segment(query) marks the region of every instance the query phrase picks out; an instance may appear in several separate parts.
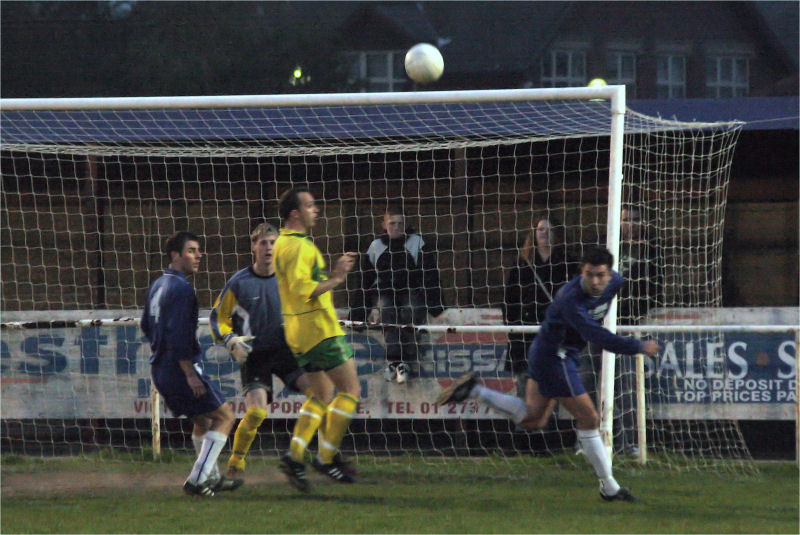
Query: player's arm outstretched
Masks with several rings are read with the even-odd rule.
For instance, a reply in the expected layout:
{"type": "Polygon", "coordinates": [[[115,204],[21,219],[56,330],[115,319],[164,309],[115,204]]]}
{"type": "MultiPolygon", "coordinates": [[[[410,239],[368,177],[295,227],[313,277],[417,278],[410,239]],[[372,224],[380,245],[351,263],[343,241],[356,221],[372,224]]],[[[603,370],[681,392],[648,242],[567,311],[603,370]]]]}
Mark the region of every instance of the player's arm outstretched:
{"type": "Polygon", "coordinates": [[[632,337],[625,337],[612,333],[591,317],[585,307],[578,306],[567,310],[565,317],[567,323],[577,331],[583,339],[597,345],[603,349],[617,354],[629,354],[644,353],[650,356],[655,355],[661,347],[653,340],[642,341],[632,337]]]}

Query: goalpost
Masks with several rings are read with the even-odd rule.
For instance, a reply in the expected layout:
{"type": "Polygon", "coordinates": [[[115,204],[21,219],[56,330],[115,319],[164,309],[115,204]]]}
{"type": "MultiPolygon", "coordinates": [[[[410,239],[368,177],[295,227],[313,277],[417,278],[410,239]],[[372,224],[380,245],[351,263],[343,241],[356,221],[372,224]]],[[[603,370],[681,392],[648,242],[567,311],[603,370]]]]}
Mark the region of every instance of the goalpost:
{"type": "MultiPolygon", "coordinates": [[[[637,210],[648,233],[653,280],[634,280],[648,304],[648,313],[621,319],[629,331],[648,336],[647,324],[679,324],[688,310],[711,310],[721,305],[721,244],[730,161],[741,123],[685,123],[649,117],[625,109],[624,86],[593,88],[311,95],[81,99],[6,99],[0,100],[3,186],[0,231],[3,299],[2,440],[6,450],[39,455],[88,452],[103,448],[149,451],[151,441],[188,449],[185,424],[164,414],[149,421],[159,405],[151,403],[147,345],[137,326],[147,287],[163,270],[163,243],[174,230],[189,229],[203,237],[206,256],[194,283],[205,314],[229,276],[250,263],[249,231],[263,219],[277,224],[277,196],[290,185],[308,185],[319,201],[322,216],[313,240],[329,258],[347,250],[363,252],[380,231],[380,218],[388,203],[400,205],[438,260],[445,313],[411,329],[426,333],[419,342],[418,376],[405,385],[383,381],[383,330],[346,320],[360,289],[353,278],[333,296],[356,353],[364,398],[343,448],[361,458],[412,453],[454,464],[466,456],[485,456],[505,462],[572,451],[574,436],[570,416],[561,410],[543,432],[524,433],[471,402],[444,408],[433,404],[440,387],[465,371],[474,371],[490,386],[514,392],[517,377],[506,367],[508,333],[536,332],[537,326],[504,326],[506,273],[518,263],[519,249],[539,216],[553,220],[555,241],[567,252],[565,269],[573,273],[583,247],[603,242],[618,258],[631,252],[620,238],[621,207],[637,210]]],[[[668,348],[667,356],[639,361],[639,400],[649,404],[637,411],[633,361],[602,356],[602,379],[593,379],[599,358],[587,354],[587,378],[596,384],[607,445],[634,435],[648,449],[650,460],[673,469],[722,466],[748,470],[750,457],[730,401],[696,399],[704,389],[686,378],[687,364],[704,379],[731,377],[722,330],[698,333],[675,327],[655,334],[668,348]],[[708,351],[702,367],[694,350],[708,351]]],[[[301,398],[278,390],[251,453],[274,456],[286,447],[301,398]]],[[[199,333],[207,371],[218,380],[239,416],[244,412],[237,367],[225,348],[213,345],[205,325],[199,333]]],[[[616,300],[605,322],[613,330],[617,323],[616,300]]]]}

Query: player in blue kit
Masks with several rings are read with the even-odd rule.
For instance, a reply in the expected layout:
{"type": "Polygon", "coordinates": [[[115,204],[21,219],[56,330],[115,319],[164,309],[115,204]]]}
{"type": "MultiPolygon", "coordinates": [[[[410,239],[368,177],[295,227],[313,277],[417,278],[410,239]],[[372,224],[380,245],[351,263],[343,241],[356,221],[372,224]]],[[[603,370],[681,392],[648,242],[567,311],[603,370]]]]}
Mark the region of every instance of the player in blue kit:
{"type": "Polygon", "coordinates": [[[242,484],[242,480],[229,479],[218,475],[217,460],[235,421],[233,413],[218,388],[203,371],[201,350],[196,335],[198,324],[198,304],[195,290],[187,278],[198,271],[202,254],[198,237],[190,232],[180,231],[168,239],[166,246],[166,253],[170,262],[163,275],[153,282],[148,291],[146,303],[141,322],[141,328],[150,342],[152,353],[150,360],[153,383],[174,416],[186,415],[194,421],[193,439],[199,451],[197,459],[182,488],[188,494],[211,498],[220,490],[233,490],[242,484]]]}
{"type": "Polygon", "coordinates": [[[476,399],[509,418],[518,425],[530,430],[540,429],[547,423],[557,401],[569,411],[577,421],[577,435],[583,450],[600,481],[600,494],[604,500],[636,501],[635,497],[628,490],[617,483],[612,474],[610,458],[599,433],[600,417],[578,374],[579,354],[589,341],[606,350],[621,354],[643,353],[653,357],[661,348],[655,340],[641,341],[631,337],[622,337],[608,331],[600,323],[624,281],[612,268],[614,258],[608,250],[594,247],[586,252],[580,263],[580,276],[573,279],[560,290],[547,311],[545,320],[529,351],[525,402],[514,396],[503,394],[476,383],[476,379],[472,373],[460,377],[442,392],[438,400],[440,404],[463,401],[468,398],[476,399]]]}

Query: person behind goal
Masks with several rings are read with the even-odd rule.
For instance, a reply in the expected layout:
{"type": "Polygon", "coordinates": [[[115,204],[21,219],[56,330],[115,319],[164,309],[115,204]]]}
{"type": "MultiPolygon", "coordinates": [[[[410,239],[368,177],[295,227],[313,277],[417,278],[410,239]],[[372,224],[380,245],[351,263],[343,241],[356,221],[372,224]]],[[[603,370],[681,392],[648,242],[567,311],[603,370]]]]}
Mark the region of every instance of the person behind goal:
{"type": "Polygon", "coordinates": [[[546,424],[557,401],[577,419],[577,435],[584,453],[600,481],[600,495],[605,500],[637,501],[627,488],[621,487],[613,477],[610,458],[599,433],[600,417],[578,374],[578,359],[581,351],[589,341],[606,350],[620,354],[642,353],[653,356],[660,350],[658,343],[653,340],[640,341],[635,338],[618,336],[605,329],[600,323],[622,284],[622,277],[612,269],[613,257],[607,249],[594,248],[587,250],[580,262],[580,274],[565,285],[558,293],[546,313],[545,320],[529,351],[525,401],[514,396],[506,395],[478,384],[472,373],[460,377],[441,392],[437,402],[443,404],[462,401],[468,398],[476,399],[509,418],[516,424],[529,430],[539,429],[546,424]]]}
{"type": "MultiPolygon", "coordinates": [[[[435,253],[426,248],[426,242],[416,230],[406,226],[406,216],[399,205],[388,205],[383,215],[382,226],[384,232],[371,243],[363,260],[361,270],[361,290],[355,294],[350,314],[350,320],[384,324],[419,325],[427,323],[427,314],[437,318],[444,310],[435,253]],[[367,311],[370,307],[372,311],[367,317],[367,311]]],[[[419,373],[419,360],[423,345],[421,332],[417,330],[383,326],[385,340],[387,367],[384,372],[384,379],[402,384],[419,373]]]]}

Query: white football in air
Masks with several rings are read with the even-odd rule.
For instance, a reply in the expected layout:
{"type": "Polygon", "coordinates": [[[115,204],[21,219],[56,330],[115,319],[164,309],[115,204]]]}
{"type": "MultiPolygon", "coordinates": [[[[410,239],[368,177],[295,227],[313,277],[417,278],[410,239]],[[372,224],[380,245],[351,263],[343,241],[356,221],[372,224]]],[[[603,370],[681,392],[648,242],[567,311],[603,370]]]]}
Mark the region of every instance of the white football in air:
{"type": "Polygon", "coordinates": [[[408,50],[405,57],[405,68],[409,78],[418,83],[424,84],[433,82],[439,79],[443,73],[444,65],[443,57],[436,47],[427,43],[419,43],[408,50]]]}

